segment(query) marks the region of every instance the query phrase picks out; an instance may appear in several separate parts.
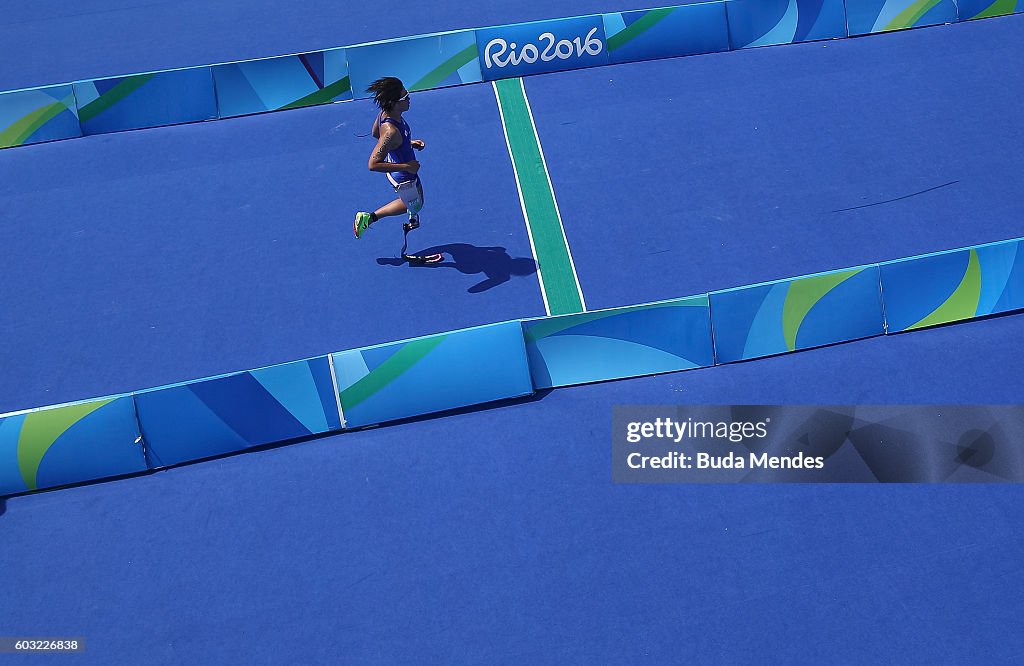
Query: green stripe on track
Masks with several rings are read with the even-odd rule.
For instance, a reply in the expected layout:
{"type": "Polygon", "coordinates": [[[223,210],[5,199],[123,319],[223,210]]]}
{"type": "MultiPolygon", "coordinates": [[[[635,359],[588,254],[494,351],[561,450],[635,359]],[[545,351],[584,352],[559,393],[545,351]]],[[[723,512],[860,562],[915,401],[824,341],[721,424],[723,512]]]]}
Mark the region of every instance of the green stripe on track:
{"type": "Polygon", "coordinates": [[[504,130],[515,169],[527,224],[533,243],[540,281],[550,315],[578,313],[586,310],[556,206],[555,201],[521,80],[517,78],[495,81],[494,85],[502,114],[504,130]]]}

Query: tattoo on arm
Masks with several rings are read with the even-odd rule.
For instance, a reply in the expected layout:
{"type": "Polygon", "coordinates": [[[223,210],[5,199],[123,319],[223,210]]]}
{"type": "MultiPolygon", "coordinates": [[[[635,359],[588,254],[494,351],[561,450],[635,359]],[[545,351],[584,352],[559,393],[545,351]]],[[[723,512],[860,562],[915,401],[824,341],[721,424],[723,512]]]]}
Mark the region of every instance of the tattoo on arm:
{"type": "Polygon", "coordinates": [[[379,140],[377,146],[371,156],[371,162],[376,163],[386,161],[387,155],[394,146],[396,135],[395,129],[385,126],[382,129],[382,135],[379,140]]]}

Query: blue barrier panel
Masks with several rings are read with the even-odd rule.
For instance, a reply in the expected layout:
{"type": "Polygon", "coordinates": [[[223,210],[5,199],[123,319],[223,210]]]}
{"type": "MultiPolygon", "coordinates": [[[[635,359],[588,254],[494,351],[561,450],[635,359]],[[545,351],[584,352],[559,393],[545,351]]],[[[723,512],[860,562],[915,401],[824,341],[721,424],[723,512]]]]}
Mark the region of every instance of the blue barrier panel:
{"type": "Polygon", "coordinates": [[[132,396],[115,396],[0,416],[0,495],[58,486],[147,471],[132,396]]]}
{"type": "Polygon", "coordinates": [[[619,63],[725,51],[729,49],[729,36],[725,2],[709,2],[689,5],[635,11],[607,13],[602,16],[610,62],[619,63]]]}
{"type": "Polygon", "coordinates": [[[83,134],[88,135],[214,119],[217,112],[212,72],[209,66],[149,73],[79,82],[73,84],[79,108],[79,118],[83,134]]]}
{"type": "Polygon", "coordinates": [[[960,20],[962,21],[1000,16],[1024,12],[1024,0],[955,0],[957,5],[960,20]]]}
{"type": "Polygon", "coordinates": [[[849,35],[853,36],[926,26],[957,22],[959,17],[953,0],[846,0],[846,6],[849,35]]]}
{"type": "Polygon", "coordinates": [[[487,81],[608,64],[610,62],[605,38],[603,17],[598,15],[516,24],[479,29],[475,32],[483,80],[487,81]]]}
{"type": "Polygon", "coordinates": [[[346,419],[346,427],[359,427],[504,399],[524,396],[533,393],[521,324],[516,321],[496,324],[336,353],[333,357],[341,403],[346,419]]]}
{"type": "Polygon", "coordinates": [[[717,363],[723,363],[760,357],[884,334],[878,265],[871,265],[710,293],[710,300],[717,363]]]}
{"type": "Polygon", "coordinates": [[[1024,251],[1021,238],[1002,242],[903,259],[881,264],[881,279],[888,333],[894,333],[1024,308],[1024,251]]]}
{"type": "Polygon", "coordinates": [[[316,358],[139,392],[135,398],[150,467],[157,468],[242,450],[255,446],[283,441],[341,429],[341,422],[329,357],[316,358]]]}
{"type": "Polygon", "coordinates": [[[599,311],[522,321],[533,386],[539,389],[691,369],[714,365],[714,356],[707,294],[657,303],[599,311]]]}
{"type": "Polygon", "coordinates": [[[736,49],[837,38],[847,36],[847,24],[844,0],[732,0],[727,3],[729,28],[732,48],[736,49]]]}
{"type": "Polygon", "coordinates": [[[76,104],[72,85],[62,85],[0,93],[0,148],[4,148],[81,136],[76,104]]]}
{"type": "Polygon", "coordinates": [[[296,108],[352,99],[345,48],[309,53],[217,65],[212,67],[216,88],[218,116],[223,118],[283,109],[296,108]]]}
{"type": "Polygon", "coordinates": [[[401,79],[408,90],[413,91],[452,86],[481,81],[480,66],[477,59],[474,30],[448,32],[356,46],[346,48],[353,93],[357,99],[372,96],[365,91],[374,80],[386,76],[393,76],[401,79]]]}

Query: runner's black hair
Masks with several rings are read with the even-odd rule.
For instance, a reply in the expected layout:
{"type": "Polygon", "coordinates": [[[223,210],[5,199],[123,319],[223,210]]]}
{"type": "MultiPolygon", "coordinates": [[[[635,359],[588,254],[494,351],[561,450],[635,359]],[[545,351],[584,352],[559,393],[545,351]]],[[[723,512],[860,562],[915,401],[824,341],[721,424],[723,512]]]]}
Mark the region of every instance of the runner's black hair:
{"type": "Polygon", "coordinates": [[[404,85],[400,79],[393,77],[383,77],[373,82],[365,91],[374,93],[374,100],[379,108],[386,112],[390,111],[402,95],[404,85]]]}

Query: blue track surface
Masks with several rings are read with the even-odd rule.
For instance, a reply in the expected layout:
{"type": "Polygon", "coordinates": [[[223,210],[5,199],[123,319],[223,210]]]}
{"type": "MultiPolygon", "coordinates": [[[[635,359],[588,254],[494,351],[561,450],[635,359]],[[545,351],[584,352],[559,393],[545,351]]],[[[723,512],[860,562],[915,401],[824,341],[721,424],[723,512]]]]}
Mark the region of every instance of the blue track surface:
{"type": "MultiPolygon", "coordinates": [[[[1012,315],[708,369],[548,392],[532,400],[319,439],[118,481],[13,498],[1,504],[0,635],[85,635],[88,663],[679,662],[1017,662],[1024,650],[1018,623],[1024,579],[1019,486],[618,486],[611,484],[611,406],[632,403],[1018,403],[1024,395],[1024,316],[1012,315]]],[[[0,151],[0,239],[5,265],[0,290],[0,412],[252,367],[364,344],[544,312],[535,276],[519,275],[473,294],[467,290],[530,252],[492,91],[483,85],[414,94],[410,123],[430,144],[423,157],[427,198],[421,244],[506,248],[505,254],[463,248],[462,269],[387,266],[401,239],[397,228],[377,228],[358,244],[350,238],[351,213],[390,194],[381,177],[365,172],[370,105],[343,104],[219,122],[118,134],[0,151]]],[[[539,77],[526,85],[587,302],[594,309],[1022,235],[1018,104],[1021,16],[847,41],[774,48],[539,77]],[[654,108],[667,127],[663,141],[646,129],[654,108]],[[887,204],[834,213],[911,194],[954,180],[958,183],[887,204]],[[652,94],[653,105],[613,95],[652,94]]],[[[200,47],[247,56],[329,46],[307,31],[322,28],[252,20],[243,30],[177,35],[182,48],[148,67],[187,64],[200,47]]],[[[383,36],[621,7],[526,3],[490,8],[451,4],[409,9],[421,27],[388,26],[383,36]]],[[[60,78],[127,71],[112,48],[97,46],[76,73],[69,52],[51,63],[60,78]]],[[[41,7],[24,16],[55,45],[83,18],[56,19],[41,7]]],[[[0,34],[3,55],[28,43],[8,16],[0,34]]],[[[180,31],[158,4],[132,10],[180,31]]]]}

